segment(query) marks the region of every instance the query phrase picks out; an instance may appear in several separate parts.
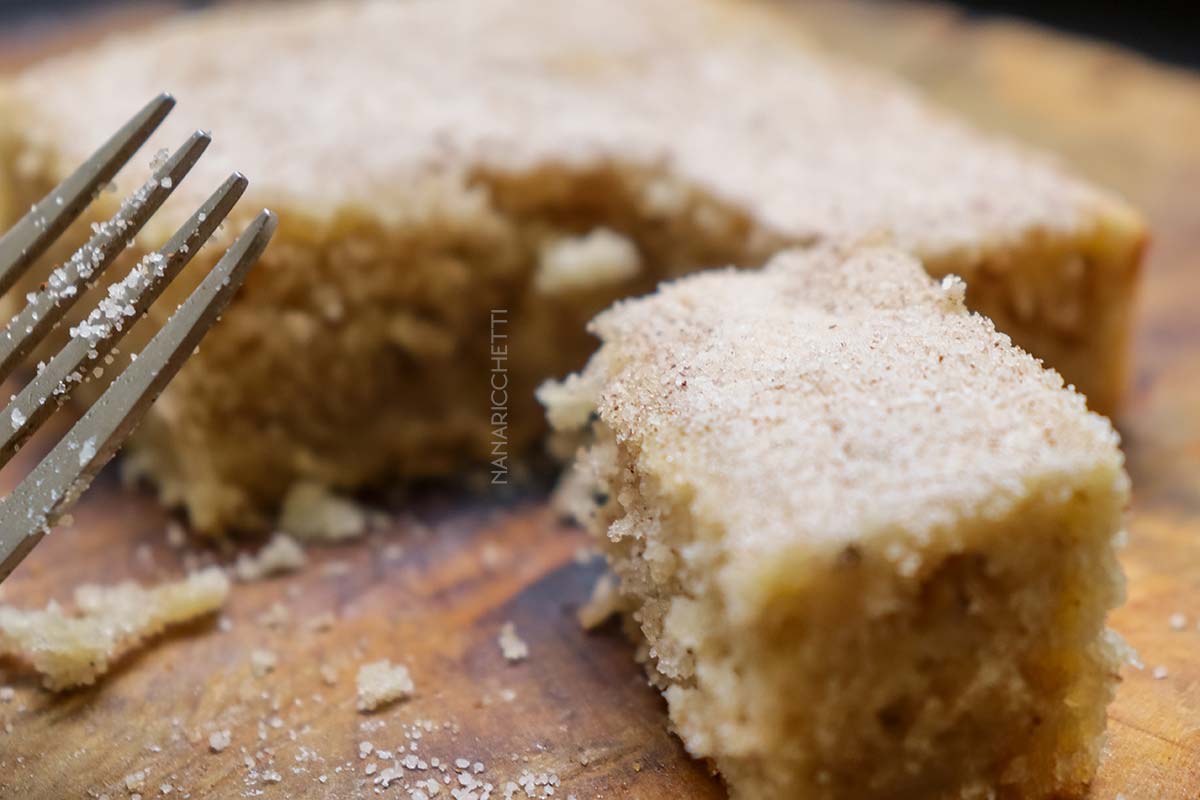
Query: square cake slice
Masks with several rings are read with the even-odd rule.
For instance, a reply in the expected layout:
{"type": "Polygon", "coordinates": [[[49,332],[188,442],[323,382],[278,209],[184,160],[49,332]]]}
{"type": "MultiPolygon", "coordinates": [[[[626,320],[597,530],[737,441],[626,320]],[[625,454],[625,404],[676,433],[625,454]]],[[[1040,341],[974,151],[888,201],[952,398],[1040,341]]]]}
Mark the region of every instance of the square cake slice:
{"type": "MultiPolygon", "coordinates": [[[[593,348],[585,323],[617,299],[647,293],[663,280],[727,264],[757,268],[779,251],[888,233],[937,279],[951,272],[968,281],[967,303],[1080,388],[1096,411],[1114,411],[1125,381],[1132,298],[1145,231],[1137,211],[1040,154],[972,130],[931,106],[904,84],[822,53],[783,4],[711,0],[441,0],[437,2],[337,2],[234,4],[164,22],[43,63],[0,83],[0,218],[27,209],[148,98],[168,87],[181,101],[150,147],[175,147],[198,125],[211,126],[215,138],[205,157],[135,242],[139,254],[155,249],[232,170],[245,170],[251,181],[242,210],[268,206],[281,217],[274,241],[201,349],[155,405],[129,451],[170,502],[186,505],[193,527],[214,533],[233,528],[269,528],[289,491],[299,482],[349,490],[453,473],[491,461],[496,439],[489,400],[493,340],[508,344],[506,434],[514,458],[542,439],[546,428],[533,391],[544,379],[578,369],[593,348]]],[[[221,251],[205,249],[154,311],[160,320],[221,251]]],[[[105,194],[86,223],[110,213],[121,195],[105,194]]],[[[120,177],[125,190],[143,177],[144,169],[120,177]]]]}
{"type": "Polygon", "coordinates": [[[1094,776],[1121,655],[1119,640],[1105,629],[1106,613],[1122,600],[1123,580],[1113,549],[1130,493],[1117,436],[1107,420],[1087,410],[1084,399],[963,304],[965,285],[955,277],[933,282],[915,259],[887,247],[781,253],[762,272],[712,271],[665,284],[654,295],[618,303],[591,324],[603,344],[582,372],[539,391],[558,437],[583,439],[560,496],[604,546],[653,682],[665,692],[673,725],[693,755],[713,759],[737,800],[948,798],[1037,798],[1078,795],[1094,776]]]}

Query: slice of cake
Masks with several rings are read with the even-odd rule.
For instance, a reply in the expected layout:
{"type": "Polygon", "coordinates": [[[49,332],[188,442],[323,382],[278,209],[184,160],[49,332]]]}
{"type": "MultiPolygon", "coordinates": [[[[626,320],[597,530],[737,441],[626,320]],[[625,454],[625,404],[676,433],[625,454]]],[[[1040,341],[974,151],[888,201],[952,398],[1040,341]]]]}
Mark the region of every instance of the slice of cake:
{"type": "Polygon", "coordinates": [[[185,503],[198,529],[266,525],[291,486],[299,481],[340,488],[450,472],[492,459],[498,414],[513,456],[545,432],[532,390],[545,378],[579,368],[592,346],[584,324],[615,299],[647,292],[665,278],[724,264],[757,267],[781,249],[884,231],[938,277],[952,271],[968,279],[968,303],[1084,390],[1095,409],[1112,410],[1124,382],[1129,311],[1143,233],[1139,218],[1123,202],[1067,175],[1047,159],[981,135],[928,107],[904,85],[815,53],[788,11],[765,4],[711,0],[414,0],[230,7],[180,18],[32,68],[0,90],[0,208],[25,209],[146,99],[167,87],[181,100],[153,146],[173,147],[197,124],[211,126],[216,139],[201,163],[138,241],[143,251],[158,243],[231,169],[244,169],[252,180],[245,208],[270,206],[282,220],[274,242],[223,319],[157,404],[133,448],[168,500],[185,503]],[[505,346],[506,403],[498,412],[490,404],[495,345],[505,346]]]}
{"type": "Polygon", "coordinates": [[[737,800],[1075,797],[1094,775],[1119,663],[1119,640],[1105,630],[1105,615],[1122,599],[1123,581],[1113,550],[1130,492],[1116,433],[1105,419],[1087,410],[1083,399],[963,304],[964,284],[953,276],[935,284],[912,258],[887,249],[824,250],[780,255],[761,272],[715,271],[664,284],[655,295],[615,305],[591,325],[604,343],[581,373],[541,391],[557,435],[586,439],[561,491],[565,502],[605,547],[652,679],[665,693],[673,725],[693,755],[713,759],[737,800]]]}

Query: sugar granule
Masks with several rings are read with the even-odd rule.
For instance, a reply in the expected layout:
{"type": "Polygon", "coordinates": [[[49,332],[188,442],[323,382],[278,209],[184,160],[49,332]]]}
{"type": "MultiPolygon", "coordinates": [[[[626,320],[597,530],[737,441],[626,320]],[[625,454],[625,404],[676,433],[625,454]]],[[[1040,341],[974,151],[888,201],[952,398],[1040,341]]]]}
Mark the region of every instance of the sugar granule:
{"type": "Polygon", "coordinates": [[[219,753],[228,747],[231,743],[231,734],[229,730],[223,730],[210,734],[208,742],[210,749],[215,753],[219,753]]]}

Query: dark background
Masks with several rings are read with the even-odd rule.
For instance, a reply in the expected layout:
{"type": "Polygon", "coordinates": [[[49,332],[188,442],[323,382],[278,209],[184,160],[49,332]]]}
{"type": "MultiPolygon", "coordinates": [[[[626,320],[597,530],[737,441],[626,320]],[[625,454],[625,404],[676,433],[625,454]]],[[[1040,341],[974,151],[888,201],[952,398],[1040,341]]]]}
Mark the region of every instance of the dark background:
{"type": "MultiPolygon", "coordinates": [[[[949,0],[973,15],[1005,15],[1021,17],[1057,27],[1063,30],[1116,42],[1168,62],[1200,68],[1200,0],[1134,0],[1105,2],[1099,0],[949,0]]],[[[112,8],[123,4],[122,0],[0,0],[0,32],[25,24],[37,25],[50,18],[102,8],[112,8]]],[[[208,5],[210,0],[177,0],[172,4],[193,7],[208,5]]],[[[909,0],[881,0],[881,2],[905,2],[909,0]]],[[[148,0],[132,0],[149,6],[148,0]]]]}

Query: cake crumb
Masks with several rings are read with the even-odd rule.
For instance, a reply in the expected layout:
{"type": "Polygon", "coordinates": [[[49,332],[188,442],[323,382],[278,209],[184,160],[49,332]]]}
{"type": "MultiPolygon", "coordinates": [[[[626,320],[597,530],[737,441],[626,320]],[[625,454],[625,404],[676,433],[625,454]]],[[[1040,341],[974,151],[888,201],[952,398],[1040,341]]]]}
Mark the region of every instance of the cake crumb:
{"type": "Polygon", "coordinates": [[[168,545],[174,549],[182,548],[186,544],[187,536],[185,529],[178,521],[172,520],[167,523],[165,531],[165,537],[168,545]]]}
{"type": "Polygon", "coordinates": [[[279,524],[281,529],[304,541],[327,542],[340,541],[360,537],[367,530],[367,515],[358,504],[334,494],[324,485],[311,482],[301,482],[292,486],[285,497],[280,514],[279,524]]]}
{"type": "Polygon", "coordinates": [[[1183,631],[1187,626],[1187,618],[1183,613],[1175,612],[1169,619],[1169,625],[1172,631],[1183,631]]]}
{"type": "Polygon", "coordinates": [[[560,238],[544,246],[541,251],[534,285],[539,292],[551,295],[590,290],[621,283],[635,277],[641,271],[641,258],[635,245],[626,237],[607,228],[600,227],[583,236],[560,238]]]}
{"type": "Polygon", "coordinates": [[[290,620],[291,616],[287,606],[280,602],[276,601],[264,612],[257,617],[257,621],[259,624],[269,628],[276,629],[286,626],[290,620]]]}
{"type": "Polygon", "coordinates": [[[297,571],[305,566],[307,559],[303,549],[295,539],[285,533],[280,532],[275,534],[269,542],[253,555],[245,553],[239,555],[234,569],[238,579],[247,582],[270,576],[297,571]]]}
{"type": "Polygon", "coordinates": [[[322,664],[319,669],[319,673],[322,680],[326,685],[331,686],[335,685],[337,680],[337,671],[330,664],[322,664]]]}
{"type": "Polygon", "coordinates": [[[621,599],[616,582],[611,574],[604,574],[597,581],[593,588],[592,595],[588,602],[579,609],[578,616],[580,623],[585,629],[591,630],[601,625],[607,620],[621,611],[622,606],[621,599]]]}
{"type": "Polygon", "coordinates": [[[518,635],[513,622],[509,621],[503,624],[497,641],[505,659],[511,662],[516,662],[526,659],[529,654],[528,644],[518,635]]]}
{"type": "Polygon", "coordinates": [[[362,665],[357,672],[357,709],[364,712],[374,710],[385,704],[411,696],[414,690],[414,685],[407,668],[402,665],[395,665],[387,659],[362,665]]]}
{"type": "Polygon", "coordinates": [[[132,792],[142,789],[148,776],[147,770],[143,769],[126,775],[124,778],[124,782],[127,789],[132,792]]]}
{"type": "Polygon", "coordinates": [[[1168,677],[1169,673],[1167,667],[1160,665],[1154,668],[1152,673],[1154,680],[1162,680],[1168,677]]]}
{"type": "Polygon", "coordinates": [[[313,616],[306,621],[305,626],[310,632],[323,632],[332,629],[336,622],[336,617],[332,612],[326,611],[313,616]]]}
{"type": "Polygon", "coordinates": [[[10,655],[26,661],[41,674],[46,688],[56,691],[93,683],[119,659],[168,627],[204,616],[220,608],[228,595],[229,581],[219,568],[209,568],[191,574],[180,580],[149,588],[130,582],[108,587],[86,585],[76,588],[74,599],[79,613],[69,614],[53,601],[43,610],[21,610],[6,606],[0,607],[0,655],[10,655]]]}
{"type": "Polygon", "coordinates": [[[273,671],[276,667],[278,662],[277,657],[273,652],[263,649],[254,649],[250,656],[251,669],[255,677],[262,677],[273,671]]]}

